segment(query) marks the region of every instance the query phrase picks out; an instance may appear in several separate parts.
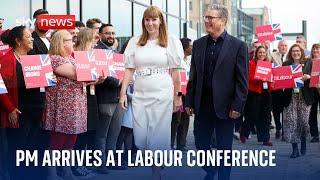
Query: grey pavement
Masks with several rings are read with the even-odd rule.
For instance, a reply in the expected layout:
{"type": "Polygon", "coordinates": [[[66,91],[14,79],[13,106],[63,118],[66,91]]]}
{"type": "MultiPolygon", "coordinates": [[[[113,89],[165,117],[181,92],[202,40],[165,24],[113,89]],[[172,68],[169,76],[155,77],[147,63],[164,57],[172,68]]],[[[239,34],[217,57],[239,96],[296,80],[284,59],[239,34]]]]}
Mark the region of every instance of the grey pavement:
{"type": "MultiPolygon", "coordinates": [[[[271,130],[271,139],[274,145],[275,146],[269,147],[263,146],[262,144],[257,142],[256,136],[254,135],[243,144],[237,140],[234,140],[233,149],[241,150],[243,149],[258,150],[265,149],[276,150],[276,167],[232,167],[231,180],[271,180],[320,180],[320,143],[307,143],[307,155],[293,159],[289,158],[291,151],[291,144],[275,139],[275,130],[271,130]]],[[[102,179],[123,180],[147,180],[151,179],[151,167],[137,167],[133,168],[131,167],[126,170],[113,170],[107,175],[97,175],[90,179],[98,180],[102,179]]],[[[163,170],[163,180],[201,180],[205,174],[201,168],[197,167],[168,167],[163,170]]],[[[191,120],[187,139],[187,145],[188,149],[195,149],[193,134],[193,120],[191,120]]]]}

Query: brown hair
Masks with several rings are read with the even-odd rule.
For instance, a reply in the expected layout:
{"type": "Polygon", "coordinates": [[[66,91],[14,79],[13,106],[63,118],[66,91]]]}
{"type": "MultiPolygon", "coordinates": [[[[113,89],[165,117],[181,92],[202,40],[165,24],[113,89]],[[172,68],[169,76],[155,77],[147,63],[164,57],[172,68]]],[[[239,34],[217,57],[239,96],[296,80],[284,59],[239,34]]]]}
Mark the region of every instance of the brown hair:
{"type": "MultiPolygon", "coordinates": [[[[263,50],[264,48],[267,54],[267,51],[267,50],[265,46],[261,45],[262,46],[258,46],[254,53],[254,60],[257,61],[258,59],[258,58],[257,54],[259,50],[263,48],[263,50]]],[[[266,55],[265,59],[267,59],[267,55],[266,55]]]]}
{"type": "Polygon", "coordinates": [[[85,51],[89,50],[88,47],[91,47],[92,41],[94,37],[95,33],[92,29],[85,27],[86,28],[82,28],[79,32],[77,38],[76,45],[75,43],[76,50],[81,51],[85,51]]]}
{"type": "Polygon", "coordinates": [[[318,43],[314,44],[313,43],[311,50],[311,56],[310,54],[311,58],[312,60],[314,58],[313,55],[312,51],[316,48],[320,48],[320,44],[318,43]]]}
{"type": "Polygon", "coordinates": [[[292,57],[292,50],[294,47],[298,47],[299,48],[301,52],[301,56],[299,61],[300,63],[304,63],[305,61],[305,56],[304,49],[300,46],[302,45],[295,43],[297,44],[293,44],[290,48],[288,53],[287,60],[288,61],[289,61],[291,65],[292,63],[293,65],[294,61],[292,57]]]}
{"type": "Polygon", "coordinates": [[[49,51],[50,56],[51,55],[57,55],[64,56],[66,53],[64,49],[64,43],[66,36],[71,35],[67,30],[60,30],[56,32],[55,32],[51,39],[49,51]]]}
{"type": "Polygon", "coordinates": [[[144,12],[142,20],[142,26],[143,32],[137,44],[140,46],[144,46],[147,42],[148,38],[148,33],[146,28],[145,27],[144,22],[145,18],[159,18],[160,20],[159,35],[158,40],[158,44],[162,47],[167,47],[168,45],[168,32],[166,24],[164,20],[164,17],[161,11],[158,7],[154,6],[149,6],[144,12]]]}
{"type": "Polygon", "coordinates": [[[89,28],[93,28],[93,25],[96,23],[102,23],[102,21],[100,19],[96,18],[91,18],[93,19],[88,19],[86,23],[86,26],[89,28]]]}

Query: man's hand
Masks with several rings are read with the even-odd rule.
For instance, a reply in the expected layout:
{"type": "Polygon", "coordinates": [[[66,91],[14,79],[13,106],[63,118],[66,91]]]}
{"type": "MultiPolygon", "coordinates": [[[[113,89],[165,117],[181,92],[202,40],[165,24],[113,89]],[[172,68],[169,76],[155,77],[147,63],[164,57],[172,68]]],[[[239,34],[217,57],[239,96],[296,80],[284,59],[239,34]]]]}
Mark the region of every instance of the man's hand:
{"type": "Polygon", "coordinates": [[[240,117],[241,113],[237,112],[238,111],[231,110],[229,113],[229,117],[232,119],[236,119],[240,117]]]}
{"type": "Polygon", "coordinates": [[[194,109],[192,108],[186,107],[185,109],[187,114],[190,116],[192,116],[194,113],[194,109]]]}

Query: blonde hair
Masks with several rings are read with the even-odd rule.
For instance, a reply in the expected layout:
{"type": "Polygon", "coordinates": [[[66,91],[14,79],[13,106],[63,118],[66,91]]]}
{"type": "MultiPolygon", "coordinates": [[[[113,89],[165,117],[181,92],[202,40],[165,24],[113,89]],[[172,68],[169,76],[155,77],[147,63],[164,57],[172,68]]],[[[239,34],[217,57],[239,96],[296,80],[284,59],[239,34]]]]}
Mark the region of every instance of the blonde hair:
{"type": "Polygon", "coordinates": [[[52,55],[56,55],[65,56],[67,54],[63,46],[64,46],[64,41],[67,39],[65,39],[68,35],[72,36],[71,35],[67,30],[60,30],[56,32],[52,36],[49,50],[49,54],[52,55]]]}
{"type": "Polygon", "coordinates": [[[144,24],[145,17],[146,18],[159,18],[160,20],[159,35],[158,40],[158,44],[162,47],[167,47],[168,45],[168,32],[167,28],[166,23],[164,20],[164,17],[161,10],[158,7],[154,6],[149,6],[144,12],[142,20],[142,26],[143,32],[137,44],[140,46],[144,46],[147,42],[148,38],[148,32],[144,24]]]}
{"type": "Polygon", "coordinates": [[[91,47],[92,41],[94,37],[95,33],[93,30],[94,29],[87,28],[85,27],[80,30],[78,34],[77,39],[75,46],[76,50],[81,51],[86,51],[90,49],[91,47]]]}

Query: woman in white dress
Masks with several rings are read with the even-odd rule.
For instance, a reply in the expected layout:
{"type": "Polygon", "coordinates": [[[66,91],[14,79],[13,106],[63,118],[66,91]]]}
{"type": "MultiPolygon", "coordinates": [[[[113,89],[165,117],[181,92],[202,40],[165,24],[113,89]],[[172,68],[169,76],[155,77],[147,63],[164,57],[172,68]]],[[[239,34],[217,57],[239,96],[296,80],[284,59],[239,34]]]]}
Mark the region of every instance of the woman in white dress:
{"type": "MultiPolygon", "coordinates": [[[[170,150],[171,128],[171,120],[172,112],[178,110],[182,104],[181,97],[180,76],[179,69],[184,56],[182,45],[178,39],[168,35],[166,24],[161,11],[158,7],[151,6],[145,10],[142,21],[142,27],[143,31],[142,36],[134,37],[130,40],[124,53],[125,57],[125,75],[122,84],[119,103],[126,109],[127,103],[126,91],[129,81],[136,71],[135,86],[132,102],[133,116],[133,128],[135,143],[140,150],[170,150]],[[171,77],[169,73],[170,69],[171,77]]],[[[153,179],[160,179],[160,167],[153,167],[153,179]]]]}

